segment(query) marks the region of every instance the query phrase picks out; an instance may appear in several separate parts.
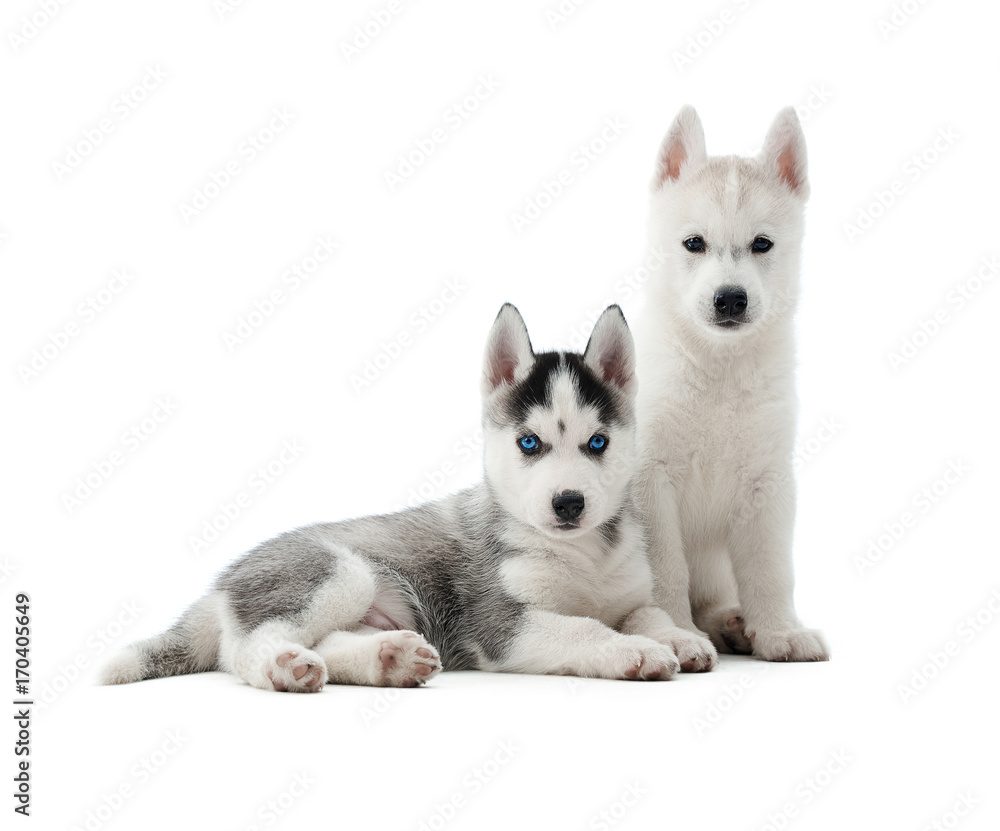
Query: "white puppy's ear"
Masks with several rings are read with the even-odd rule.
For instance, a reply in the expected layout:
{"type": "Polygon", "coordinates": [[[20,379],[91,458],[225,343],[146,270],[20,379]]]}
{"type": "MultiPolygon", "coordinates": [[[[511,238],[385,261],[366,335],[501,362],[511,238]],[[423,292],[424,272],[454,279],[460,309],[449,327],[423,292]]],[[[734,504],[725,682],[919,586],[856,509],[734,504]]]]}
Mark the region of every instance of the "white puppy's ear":
{"type": "Polygon", "coordinates": [[[651,185],[652,192],[658,191],[667,180],[677,180],[686,168],[702,164],[707,159],[703,126],[694,108],[690,106],[684,106],[678,113],[667,132],[661,144],[651,185]]]}
{"type": "Polygon", "coordinates": [[[484,366],[481,386],[483,397],[489,396],[502,385],[513,385],[526,377],[534,361],[534,355],[527,330],[519,311],[509,302],[502,306],[488,337],[484,358],[484,366]]]}
{"type": "Polygon", "coordinates": [[[619,305],[611,305],[602,314],[596,323],[584,353],[584,361],[602,381],[613,384],[630,396],[634,396],[637,390],[635,372],[636,358],[633,338],[619,305]]]}
{"type": "Polygon", "coordinates": [[[809,191],[805,138],[794,107],[786,107],[777,114],[766,136],[763,149],[757,158],[770,172],[787,186],[792,192],[803,200],[808,199],[809,191]]]}

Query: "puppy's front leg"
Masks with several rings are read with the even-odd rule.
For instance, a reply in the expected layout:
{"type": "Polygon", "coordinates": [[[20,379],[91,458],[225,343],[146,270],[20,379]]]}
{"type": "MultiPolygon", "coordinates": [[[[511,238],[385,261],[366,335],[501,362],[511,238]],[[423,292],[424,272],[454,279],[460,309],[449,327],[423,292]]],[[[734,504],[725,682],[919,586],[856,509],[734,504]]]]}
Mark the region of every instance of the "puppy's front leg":
{"type": "Polygon", "coordinates": [[[795,491],[793,473],[789,470],[767,470],[749,484],[748,493],[731,527],[729,546],[746,632],[753,645],[753,654],[770,661],[802,661],[829,660],[829,650],[820,631],[803,628],[795,613],[793,598],[794,580],[792,558],[792,541],[795,511],[795,491]]]}
{"type": "Polygon", "coordinates": [[[665,610],[674,624],[706,640],[707,636],[697,628],[692,619],[689,595],[690,577],[683,546],[675,484],[671,480],[662,462],[650,461],[641,472],[636,496],[644,518],[647,542],[647,554],[654,578],[654,595],[656,603],[665,610]]]}
{"type": "Polygon", "coordinates": [[[560,674],[623,680],[667,680],[679,669],[678,659],[670,647],[645,636],[620,633],[591,618],[570,616],[529,608],[523,613],[516,632],[504,656],[493,668],[503,671],[542,674],[560,674]]]}
{"type": "Polygon", "coordinates": [[[669,646],[677,655],[682,671],[689,672],[698,672],[709,671],[717,665],[718,661],[717,653],[710,641],[676,625],[669,615],[660,607],[648,606],[634,610],[626,617],[619,630],[624,634],[642,635],[669,646]]]}

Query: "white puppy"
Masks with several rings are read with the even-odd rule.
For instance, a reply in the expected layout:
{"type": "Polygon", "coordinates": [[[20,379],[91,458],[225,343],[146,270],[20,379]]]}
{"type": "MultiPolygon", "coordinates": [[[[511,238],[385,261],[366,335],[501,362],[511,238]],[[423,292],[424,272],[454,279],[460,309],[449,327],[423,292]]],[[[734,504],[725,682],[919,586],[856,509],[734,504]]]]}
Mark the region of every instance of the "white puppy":
{"type": "Polygon", "coordinates": [[[638,494],[646,517],[651,560],[657,581],[657,601],[679,626],[706,633],[719,651],[750,652],[766,660],[827,660],[829,653],[821,633],[803,628],[794,611],[792,552],[795,500],[792,460],[796,415],[793,319],[797,301],[804,206],[809,192],[804,137],[792,107],[777,114],[758,157],[707,157],[702,125],[694,109],[686,107],[677,115],[660,148],[652,187],[651,246],[665,251],[665,260],[650,279],[646,307],[639,328],[639,422],[643,461],[638,494]]]}

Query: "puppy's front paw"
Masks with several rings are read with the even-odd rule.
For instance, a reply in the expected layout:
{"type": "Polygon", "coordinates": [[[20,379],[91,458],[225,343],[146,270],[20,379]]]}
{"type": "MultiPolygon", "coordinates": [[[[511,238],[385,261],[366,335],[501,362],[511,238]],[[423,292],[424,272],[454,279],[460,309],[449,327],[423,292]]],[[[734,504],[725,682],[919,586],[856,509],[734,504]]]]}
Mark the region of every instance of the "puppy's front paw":
{"type": "Polygon", "coordinates": [[[663,642],[670,646],[676,655],[682,672],[704,672],[712,670],[718,663],[718,659],[716,649],[708,638],[678,627],[665,634],[663,642]]]}
{"type": "Polygon", "coordinates": [[[382,686],[413,687],[422,685],[441,671],[442,665],[437,651],[419,634],[406,630],[391,630],[385,632],[379,642],[379,652],[378,656],[382,671],[382,686]]]}
{"type": "Polygon", "coordinates": [[[323,660],[317,653],[304,649],[285,651],[275,656],[268,666],[266,673],[275,691],[308,692],[319,692],[327,681],[327,669],[323,660]]]}
{"type": "Polygon", "coordinates": [[[680,664],[676,655],[670,647],[643,636],[625,635],[608,649],[608,664],[606,673],[598,673],[602,677],[625,680],[668,680],[679,670],[680,664]]]}
{"type": "Polygon", "coordinates": [[[750,635],[753,645],[753,655],[768,661],[792,661],[796,662],[829,660],[830,651],[821,633],[817,630],[798,628],[766,632],[758,631],[750,635]]]}

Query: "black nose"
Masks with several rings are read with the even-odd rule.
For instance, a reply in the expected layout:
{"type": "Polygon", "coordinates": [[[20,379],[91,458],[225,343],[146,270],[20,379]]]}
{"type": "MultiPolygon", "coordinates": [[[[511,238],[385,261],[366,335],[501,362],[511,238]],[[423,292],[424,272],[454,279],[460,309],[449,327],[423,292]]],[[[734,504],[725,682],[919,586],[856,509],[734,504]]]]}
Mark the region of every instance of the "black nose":
{"type": "Polygon", "coordinates": [[[552,499],[552,506],[555,513],[562,521],[573,521],[579,518],[584,509],[585,502],[583,494],[577,492],[567,491],[552,499]]]}
{"type": "Polygon", "coordinates": [[[748,301],[746,292],[739,288],[718,290],[714,296],[714,305],[717,312],[717,317],[726,318],[734,318],[742,316],[746,310],[748,301]]]}

